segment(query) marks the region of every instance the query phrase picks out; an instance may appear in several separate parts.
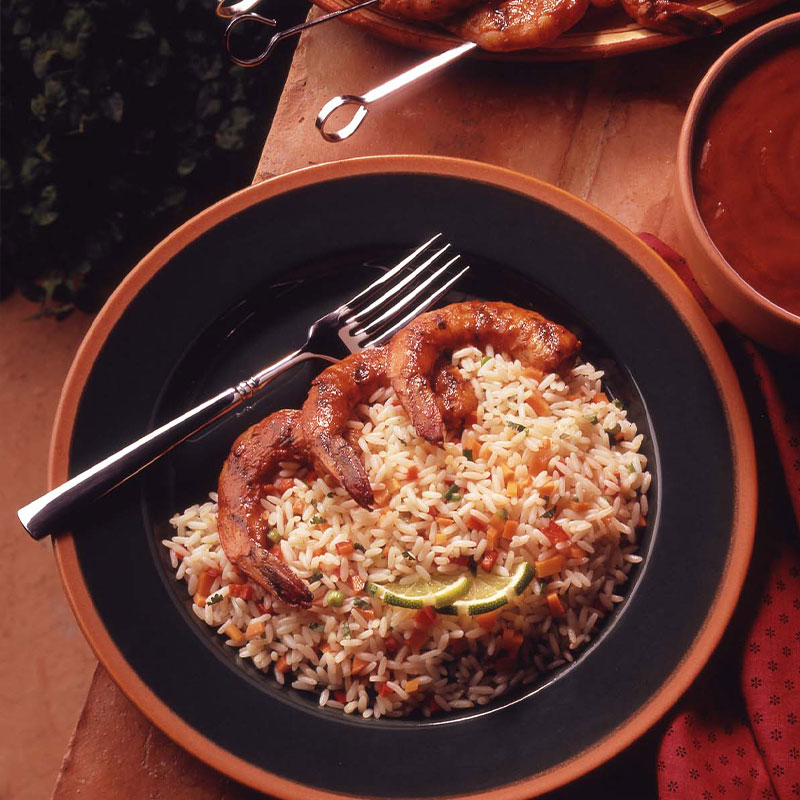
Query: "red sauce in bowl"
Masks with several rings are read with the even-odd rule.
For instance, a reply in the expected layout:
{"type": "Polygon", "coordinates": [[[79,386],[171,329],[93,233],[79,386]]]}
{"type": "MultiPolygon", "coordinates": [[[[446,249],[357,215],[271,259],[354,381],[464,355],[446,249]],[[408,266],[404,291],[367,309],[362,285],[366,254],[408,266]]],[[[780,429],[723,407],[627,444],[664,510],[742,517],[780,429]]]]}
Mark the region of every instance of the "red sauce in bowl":
{"type": "Polygon", "coordinates": [[[754,289],[777,305],[800,316],[800,44],[792,44],[762,58],[752,69],[729,86],[708,120],[694,173],[694,191],[699,213],[711,238],[725,259],[754,289]]]}

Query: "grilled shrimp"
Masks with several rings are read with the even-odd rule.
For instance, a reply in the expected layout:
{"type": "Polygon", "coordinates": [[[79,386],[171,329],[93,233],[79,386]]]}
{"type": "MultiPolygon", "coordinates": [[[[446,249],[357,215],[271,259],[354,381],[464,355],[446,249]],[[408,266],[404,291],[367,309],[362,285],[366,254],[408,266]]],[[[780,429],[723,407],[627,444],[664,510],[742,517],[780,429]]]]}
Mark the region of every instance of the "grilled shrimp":
{"type": "Polygon", "coordinates": [[[452,15],[457,12],[474,4],[476,0],[383,0],[380,4],[380,10],[392,16],[410,19],[432,21],[441,20],[452,15]]]}
{"type": "MultiPolygon", "coordinates": [[[[314,380],[302,410],[303,433],[311,454],[350,494],[362,506],[368,508],[374,504],[374,497],[365,468],[359,455],[343,435],[347,421],[358,404],[366,401],[375,390],[388,384],[386,372],[387,347],[383,346],[352,355],[327,368],[314,380]]],[[[441,361],[435,366],[433,380],[440,397],[431,399],[441,420],[443,416],[450,423],[455,423],[477,408],[478,401],[471,386],[450,363],[441,361]]]]}
{"type": "Polygon", "coordinates": [[[442,415],[436,402],[430,378],[432,368],[441,354],[468,344],[492,345],[496,351],[506,353],[546,372],[556,371],[573,360],[580,348],[580,342],[570,331],[532,311],[519,308],[509,303],[472,301],[450,305],[421,315],[394,336],[388,346],[387,375],[419,435],[433,443],[443,441],[444,428],[442,415]]]}
{"type": "Polygon", "coordinates": [[[585,16],[590,0],[485,0],[473,8],[445,23],[446,27],[463,38],[476,43],[485,50],[498,51],[509,51],[541,47],[547,45],[585,16]]]}
{"type": "Polygon", "coordinates": [[[386,358],[385,347],[378,347],[349,356],[327,368],[313,380],[308,396],[302,407],[302,421],[303,433],[311,452],[327,471],[331,473],[361,506],[370,507],[375,501],[364,466],[356,452],[343,436],[343,431],[353,409],[360,403],[365,402],[375,390],[386,384],[386,358]]]}
{"type": "Polygon", "coordinates": [[[311,605],[313,596],[307,585],[281,560],[266,549],[264,543],[268,525],[263,516],[262,498],[265,484],[283,460],[307,460],[307,451],[302,437],[301,414],[298,410],[282,410],[271,415],[247,430],[235,441],[228,457],[223,465],[218,484],[218,528],[222,547],[227,557],[240,572],[289,605],[305,608],[311,605]]]}
{"type": "Polygon", "coordinates": [[[644,27],[668,34],[687,36],[701,36],[716,33],[722,30],[723,24],[720,19],[706,11],[689,5],[671,0],[621,0],[621,4],[630,17],[644,27]]]}

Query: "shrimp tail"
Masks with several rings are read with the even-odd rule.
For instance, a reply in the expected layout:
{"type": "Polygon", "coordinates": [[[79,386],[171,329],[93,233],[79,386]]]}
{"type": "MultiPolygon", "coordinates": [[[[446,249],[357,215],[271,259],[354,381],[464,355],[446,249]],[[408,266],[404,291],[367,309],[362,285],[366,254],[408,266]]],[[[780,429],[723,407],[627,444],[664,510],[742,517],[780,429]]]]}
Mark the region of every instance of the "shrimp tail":
{"type": "Polygon", "coordinates": [[[291,568],[278,558],[261,546],[258,542],[252,541],[249,552],[234,561],[237,569],[258,584],[266,588],[284,602],[292,606],[300,608],[309,608],[313,600],[313,595],[305,582],[296,575],[291,568]]]}
{"type": "Polygon", "coordinates": [[[664,33],[674,35],[697,37],[718,33],[723,29],[723,22],[717,17],[704,10],[682,3],[671,0],[622,0],[622,4],[626,12],[638,23],[644,27],[664,33]]]}

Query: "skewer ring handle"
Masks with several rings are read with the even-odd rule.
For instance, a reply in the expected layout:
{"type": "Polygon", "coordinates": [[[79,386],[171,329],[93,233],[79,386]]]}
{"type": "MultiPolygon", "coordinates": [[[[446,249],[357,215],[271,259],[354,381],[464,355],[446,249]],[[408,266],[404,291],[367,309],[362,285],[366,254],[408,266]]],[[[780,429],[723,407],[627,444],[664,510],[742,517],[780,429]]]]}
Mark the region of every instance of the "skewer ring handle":
{"type": "Polygon", "coordinates": [[[349,138],[360,126],[369,111],[367,103],[363,96],[349,95],[340,95],[332,98],[321,108],[316,119],[316,127],[326,141],[335,143],[349,138]],[[325,125],[332,114],[341,107],[349,105],[358,106],[350,122],[338,130],[334,131],[325,130],[325,125]]]}

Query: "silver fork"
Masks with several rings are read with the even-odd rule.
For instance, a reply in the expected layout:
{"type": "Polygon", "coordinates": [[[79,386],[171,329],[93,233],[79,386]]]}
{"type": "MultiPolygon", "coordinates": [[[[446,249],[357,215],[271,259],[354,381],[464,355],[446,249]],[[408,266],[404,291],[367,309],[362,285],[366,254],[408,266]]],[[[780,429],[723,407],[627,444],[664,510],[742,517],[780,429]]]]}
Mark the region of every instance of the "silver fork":
{"type": "Polygon", "coordinates": [[[470,267],[457,267],[460,256],[445,257],[450,245],[441,243],[438,233],[352,299],[312,324],[305,343],[298,349],[247,379],[213,397],[120,450],[19,510],[18,517],[31,536],[38,540],[62,529],[77,511],[133,476],[187,438],[249,399],[287,369],[311,358],[318,358],[331,362],[352,353],[384,343],[399,329],[442,297],[447,291],[470,267]],[[425,252],[435,244],[432,255],[425,252]]]}

